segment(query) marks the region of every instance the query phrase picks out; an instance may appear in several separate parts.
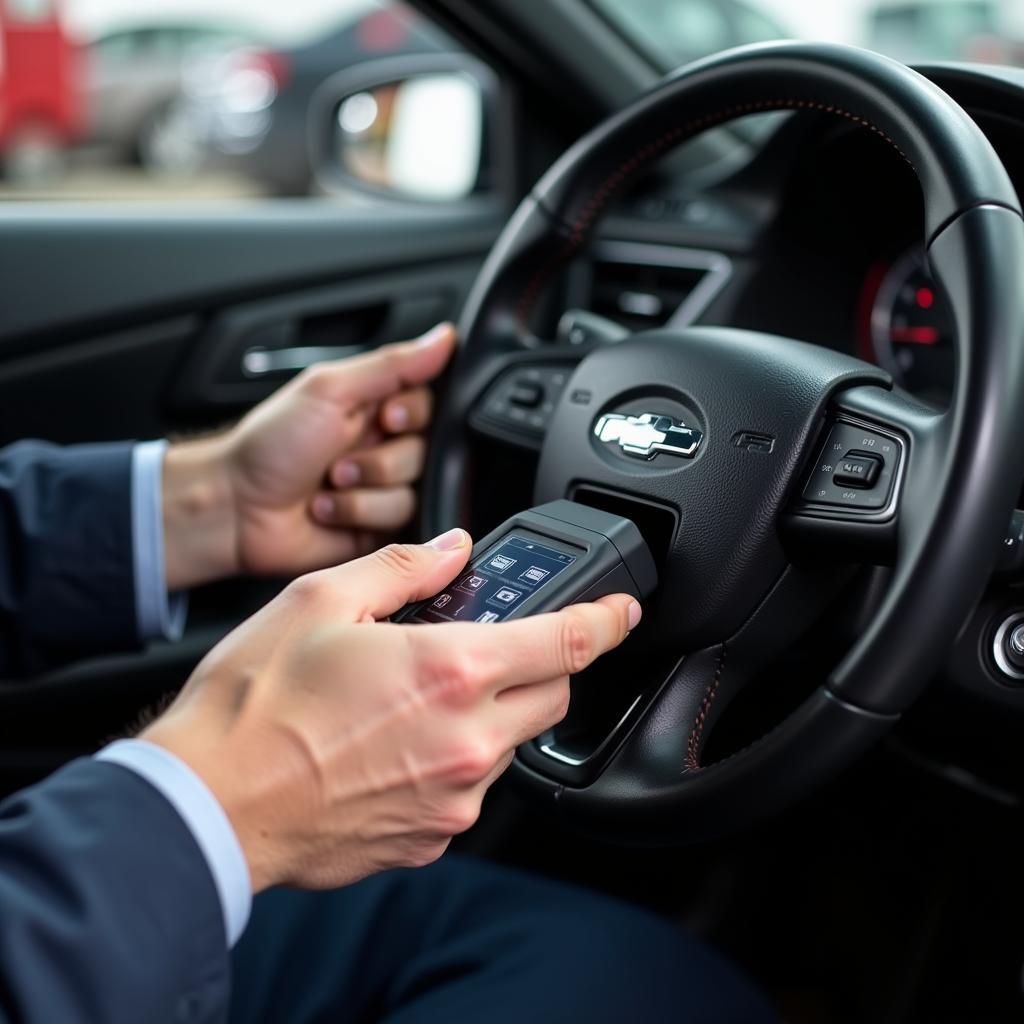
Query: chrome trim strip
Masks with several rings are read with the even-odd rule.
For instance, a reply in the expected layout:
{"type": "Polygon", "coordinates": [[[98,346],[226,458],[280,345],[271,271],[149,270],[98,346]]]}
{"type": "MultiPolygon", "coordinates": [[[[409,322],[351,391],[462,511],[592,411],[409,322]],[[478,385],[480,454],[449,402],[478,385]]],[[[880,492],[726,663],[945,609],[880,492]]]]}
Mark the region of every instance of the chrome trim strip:
{"type": "Polygon", "coordinates": [[[364,344],[343,346],[301,346],[276,349],[270,349],[260,346],[247,349],[242,357],[241,368],[244,376],[254,379],[275,373],[299,371],[319,362],[349,358],[366,352],[368,347],[364,344]]]}
{"type": "Polygon", "coordinates": [[[537,740],[537,745],[540,751],[553,759],[574,767],[583,765],[599,754],[611,739],[616,736],[643,698],[644,693],[637,696],[623,715],[607,736],[590,755],[582,758],[576,758],[559,750],[554,741],[543,743],[537,740]]]}
{"type": "Polygon", "coordinates": [[[574,767],[584,764],[587,758],[575,758],[561,752],[551,743],[539,745],[540,751],[551,758],[574,767]]]}

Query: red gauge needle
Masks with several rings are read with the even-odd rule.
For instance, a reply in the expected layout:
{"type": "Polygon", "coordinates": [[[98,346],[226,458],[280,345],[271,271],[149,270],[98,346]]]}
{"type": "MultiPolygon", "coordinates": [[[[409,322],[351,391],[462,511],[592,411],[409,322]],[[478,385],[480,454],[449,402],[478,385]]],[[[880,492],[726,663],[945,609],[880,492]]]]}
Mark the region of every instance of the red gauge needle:
{"type": "Polygon", "coordinates": [[[939,340],[939,333],[936,328],[929,326],[915,326],[917,327],[892,328],[891,333],[892,342],[926,345],[935,345],[939,340]]]}

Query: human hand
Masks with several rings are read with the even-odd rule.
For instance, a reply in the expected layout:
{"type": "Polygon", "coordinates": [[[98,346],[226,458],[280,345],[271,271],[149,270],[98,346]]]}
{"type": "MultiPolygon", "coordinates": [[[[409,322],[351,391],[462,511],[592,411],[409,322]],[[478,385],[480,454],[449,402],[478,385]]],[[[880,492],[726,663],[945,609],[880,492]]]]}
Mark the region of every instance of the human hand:
{"type": "Polygon", "coordinates": [[[640,605],[624,594],[508,623],[395,624],[378,621],[408,603],[437,593],[465,566],[471,549],[468,535],[457,529],[424,546],[390,546],[352,563],[301,577],[206,656],[173,706],[141,735],[187,762],[207,784],[227,812],[245,853],[255,892],[278,883],[313,888],[339,887],[389,867],[425,865],[442,854],[452,836],[469,828],[477,818],[485,792],[511,762],[516,747],[562,720],[569,702],[568,677],[620,643],[640,619],[640,605]]]}
{"type": "Polygon", "coordinates": [[[442,371],[455,348],[455,329],[445,323],[416,341],[386,346],[364,356],[315,366],[296,377],[220,436],[172,445],[164,460],[164,524],[168,589],[175,590],[240,573],[292,575],[348,560],[376,548],[382,537],[408,523],[415,509],[414,483],[422,469],[426,445],[422,433],[431,419],[431,394],[426,385],[442,371]]]}

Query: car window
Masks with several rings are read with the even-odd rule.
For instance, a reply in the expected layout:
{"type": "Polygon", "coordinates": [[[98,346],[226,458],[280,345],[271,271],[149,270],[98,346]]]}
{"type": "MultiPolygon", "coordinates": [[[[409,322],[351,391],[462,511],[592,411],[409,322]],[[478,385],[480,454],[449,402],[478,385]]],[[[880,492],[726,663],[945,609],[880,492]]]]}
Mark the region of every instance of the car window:
{"type": "Polygon", "coordinates": [[[66,199],[226,201],[319,194],[307,146],[307,125],[312,97],[325,80],[344,69],[381,59],[458,50],[455,44],[418,13],[394,0],[101,0],[0,0],[0,200],[66,199]]]}
{"type": "Polygon", "coordinates": [[[728,46],[730,41],[730,27],[724,10],[716,5],[683,3],[671,6],[666,10],[662,28],[667,30],[676,47],[685,47],[694,53],[715,52],[728,46]]]}
{"type": "Polygon", "coordinates": [[[784,38],[833,41],[869,47],[903,61],[972,60],[1021,64],[1024,49],[1024,5],[1020,0],[827,0],[815,3],[808,0],[671,0],[588,0],[605,18],[665,70],[724,48],[750,42],[784,38]],[[728,39],[707,30],[716,17],[728,25],[728,39]]]}
{"type": "Polygon", "coordinates": [[[956,2],[952,0],[946,4],[933,6],[921,3],[881,8],[872,14],[871,37],[872,45],[879,49],[900,53],[906,59],[957,59],[968,55],[964,50],[964,40],[979,40],[999,33],[997,13],[993,5],[983,2],[956,2]]]}
{"type": "Polygon", "coordinates": [[[759,42],[777,38],[786,34],[781,25],[756,9],[742,5],[738,5],[736,10],[735,23],[738,39],[742,44],[759,42]]]}

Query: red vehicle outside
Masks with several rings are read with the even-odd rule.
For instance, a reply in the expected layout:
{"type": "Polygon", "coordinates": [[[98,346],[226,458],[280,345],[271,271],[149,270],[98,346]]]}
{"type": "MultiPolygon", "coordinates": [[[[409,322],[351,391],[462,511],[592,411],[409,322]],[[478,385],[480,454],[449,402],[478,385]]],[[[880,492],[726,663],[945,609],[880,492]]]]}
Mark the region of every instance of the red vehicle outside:
{"type": "Polygon", "coordinates": [[[80,71],[81,51],[64,30],[56,0],[0,0],[0,158],[6,171],[13,176],[20,170],[45,167],[46,163],[77,139],[83,127],[83,107],[80,71]]]}

